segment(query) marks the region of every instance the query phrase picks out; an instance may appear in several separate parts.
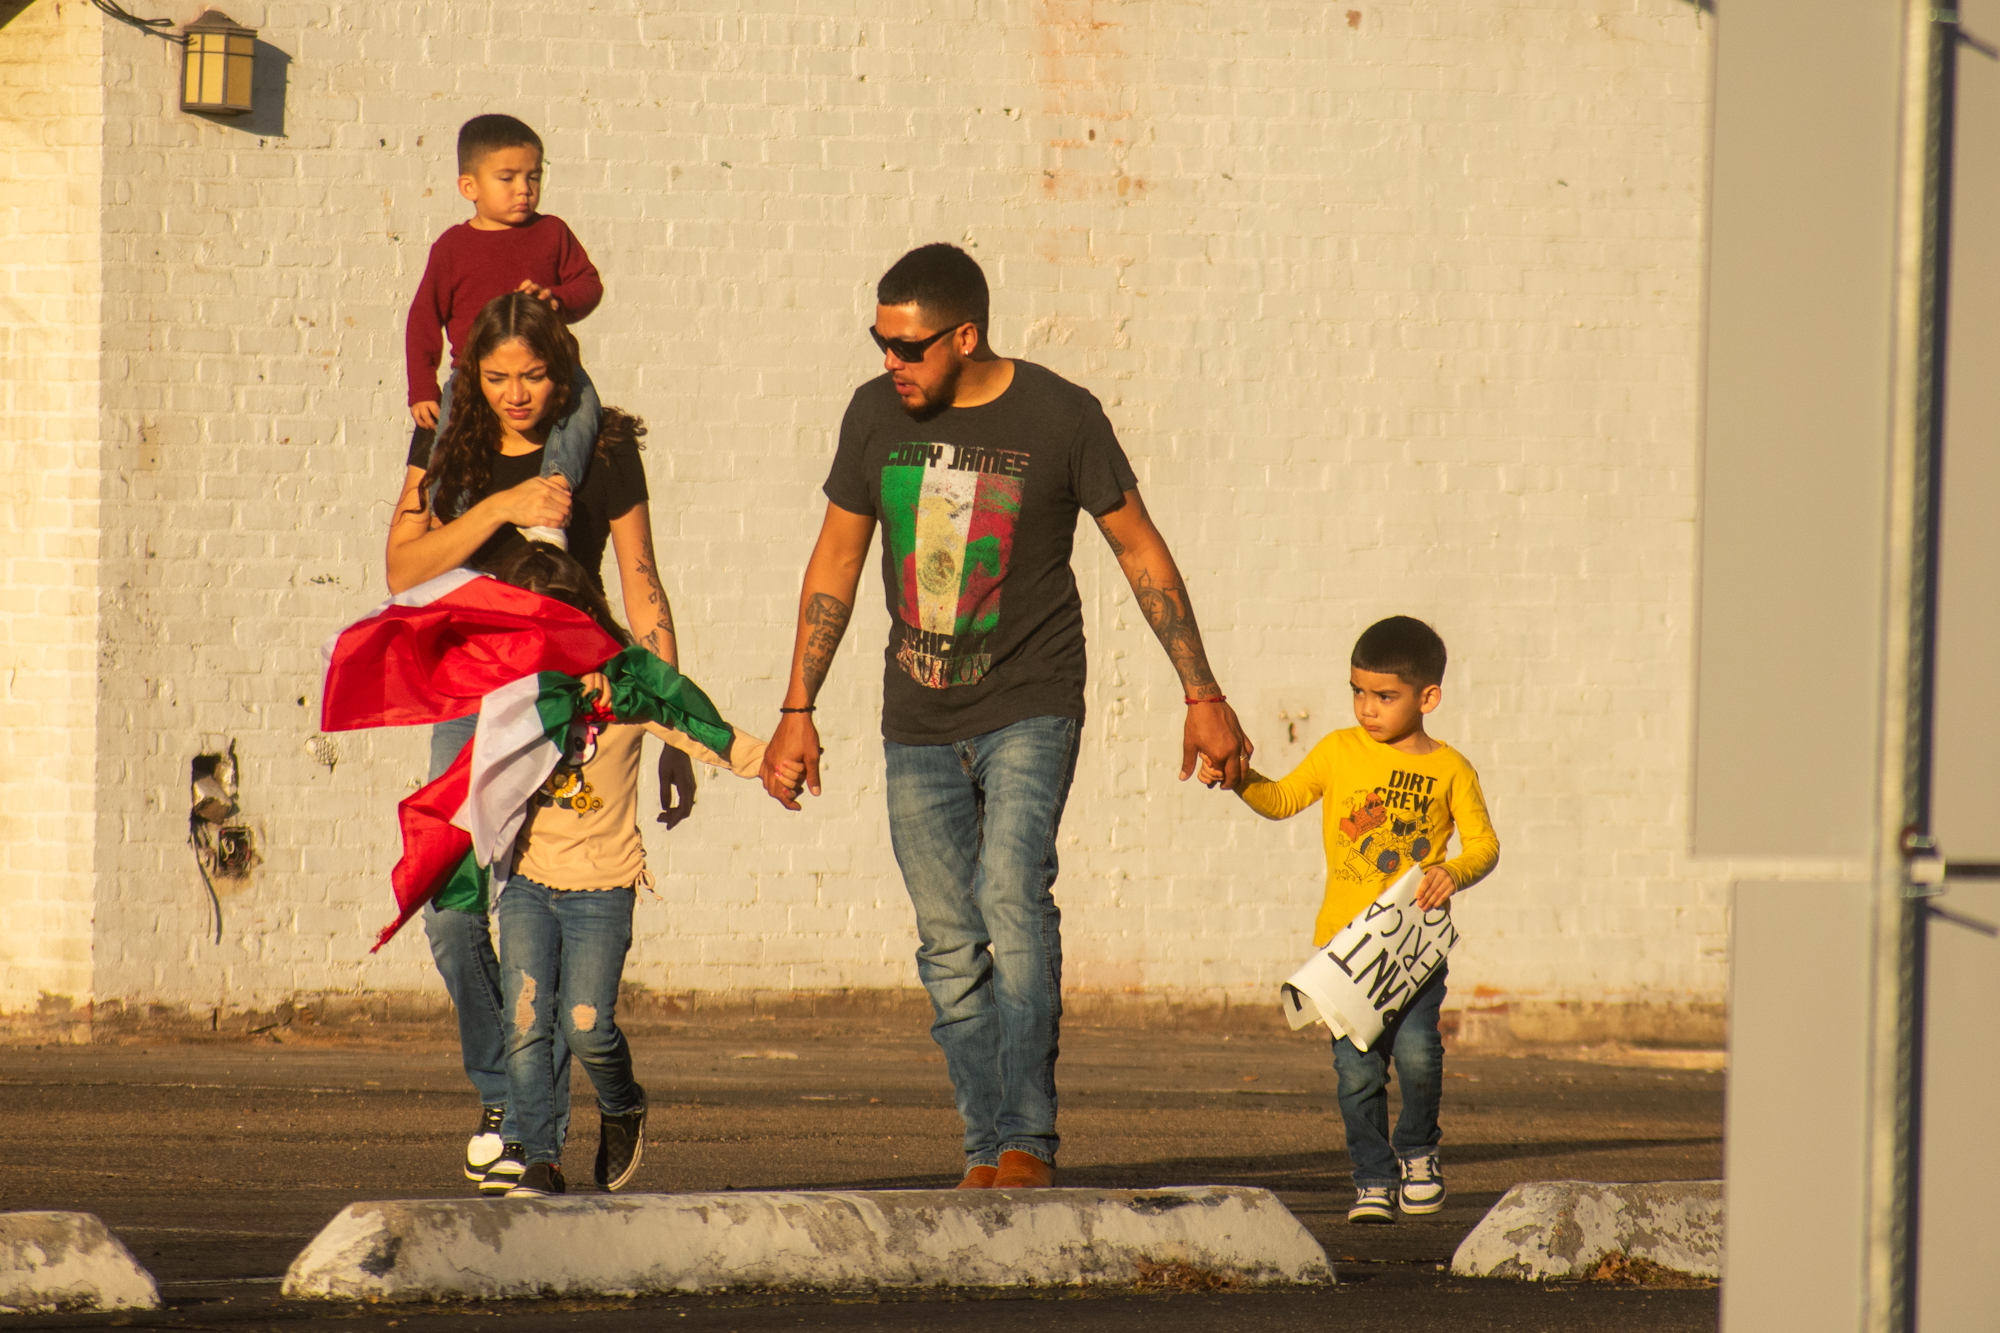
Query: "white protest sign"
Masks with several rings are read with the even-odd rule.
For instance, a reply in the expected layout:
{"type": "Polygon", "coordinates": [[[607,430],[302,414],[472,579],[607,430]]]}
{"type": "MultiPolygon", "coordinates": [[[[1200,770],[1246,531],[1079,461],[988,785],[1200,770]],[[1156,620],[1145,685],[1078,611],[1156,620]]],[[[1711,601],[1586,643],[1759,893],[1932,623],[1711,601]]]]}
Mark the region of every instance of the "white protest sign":
{"type": "Polygon", "coordinates": [[[1442,966],[1457,939],[1447,904],[1426,912],[1415,907],[1415,894],[1422,881],[1422,868],[1413,866],[1312,956],[1281,988],[1281,1002],[1293,1030],[1323,1020],[1337,1036],[1346,1036],[1364,1052],[1442,966]]]}

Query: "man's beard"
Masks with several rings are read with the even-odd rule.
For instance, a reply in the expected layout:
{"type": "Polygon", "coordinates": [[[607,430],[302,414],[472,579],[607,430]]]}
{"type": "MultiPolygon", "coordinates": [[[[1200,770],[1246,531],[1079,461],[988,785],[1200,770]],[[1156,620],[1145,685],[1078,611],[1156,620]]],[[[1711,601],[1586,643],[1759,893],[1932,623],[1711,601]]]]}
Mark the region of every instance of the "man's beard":
{"type": "Polygon", "coordinates": [[[924,390],[922,399],[914,407],[899,396],[899,401],[908,415],[918,422],[929,421],[952,405],[963,368],[963,362],[954,362],[933,390],[924,390]]]}

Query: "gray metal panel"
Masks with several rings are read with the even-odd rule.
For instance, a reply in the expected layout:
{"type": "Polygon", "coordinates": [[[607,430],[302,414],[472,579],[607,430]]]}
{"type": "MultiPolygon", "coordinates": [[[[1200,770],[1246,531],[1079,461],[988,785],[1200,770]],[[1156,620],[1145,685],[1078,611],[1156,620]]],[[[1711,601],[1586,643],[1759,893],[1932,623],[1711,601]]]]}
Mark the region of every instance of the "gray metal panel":
{"type": "MultiPolygon", "coordinates": [[[[1961,47],[1948,308],[1944,491],[1941,531],[1933,827],[1947,860],[2000,862],[2000,700],[2000,62],[1961,47]]],[[[1968,30],[1989,41],[2000,41],[2000,2],[1975,0],[1961,8],[1968,30]]]]}
{"type": "Polygon", "coordinates": [[[1890,406],[1891,288],[1902,34],[1895,0],[1730,0],[1718,17],[1710,213],[1695,743],[1694,846],[1702,854],[1866,854],[1872,846],[1879,700],[1881,581],[1890,406]]]}
{"type": "Polygon", "coordinates": [[[1725,1252],[1722,1300],[1723,1333],[1850,1333],[1861,1328],[1869,1026],[1867,986],[1871,953],[1871,887],[1865,883],[1743,883],[1733,885],[1728,1085],[1725,1110],[1725,1252]]]}
{"type": "Polygon", "coordinates": [[[1917,1327],[1920,1333],[1990,1333],[2000,1322],[2000,1227],[1993,1222],[1993,1201],[2000,1196],[2000,1154],[1992,1146],[1993,1122],[2000,1103],[2000,940],[1979,928],[2000,929],[2000,884],[1955,882],[1935,905],[1944,911],[1930,923],[1918,1228],[1917,1327]]]}

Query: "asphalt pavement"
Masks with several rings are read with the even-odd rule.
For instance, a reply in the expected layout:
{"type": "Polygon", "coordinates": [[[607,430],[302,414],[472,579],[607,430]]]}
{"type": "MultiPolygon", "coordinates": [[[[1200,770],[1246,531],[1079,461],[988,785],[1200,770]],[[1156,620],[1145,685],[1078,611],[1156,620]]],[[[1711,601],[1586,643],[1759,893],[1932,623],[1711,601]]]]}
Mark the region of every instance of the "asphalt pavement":
{"type": "MultiPolygon", "coordinates": [[[[6,1317],[0,1329],[111,1327],[182,1329],[483,1331],[630,1330],[920,1329],[1015,1330],[1372,1330],[1714,1330],[1717,1291],[1453,1279],[1445,1269],[1458,1242],[1510,1184],[1547,1178],[1610,1181],[1713,1178],[1721,1173],[1722,1076],[1653,1052],[1592,1057],[1448,1055],[1442,1151],[1451,1198],[1442,1214],[1374,1228],[1345,1223],[1350,1190],[1324,1033],[1066,1029],[1059,1070],[1064,1137],[1059,1184],[1117,1189],[1209,1183],[1271,1188],[1324,1245],[1341,1279],[1334,1289],[1268,1292],[967,1292],[896,1296],[769,1295],[515,1302],[456,1307],[358,1306],[283,1301],[277,1283],[290,1259],[345,1204],[364,1199],[459,1197],[472,1193],[457,1164],[478,1108],[450,1040],[376,1041],[337,1031],[278,1032],[247,1040],[0,1048],[0,1208],[85,1210],[100,1215],[159,1279],[169,1308],[157,1314],[6,1317]]],[[[630,1190],[939,1187],[960,1174],[959,1127],[940,1057],[919,1025],[797,1019],[651,1026],[633,1035],[637,1067],[652,1104],[646,1160],[630,1190]]],[[[594,1101],[579,1067],[568,1174],[587,1181],[596,1138],[594,1101]]]]}

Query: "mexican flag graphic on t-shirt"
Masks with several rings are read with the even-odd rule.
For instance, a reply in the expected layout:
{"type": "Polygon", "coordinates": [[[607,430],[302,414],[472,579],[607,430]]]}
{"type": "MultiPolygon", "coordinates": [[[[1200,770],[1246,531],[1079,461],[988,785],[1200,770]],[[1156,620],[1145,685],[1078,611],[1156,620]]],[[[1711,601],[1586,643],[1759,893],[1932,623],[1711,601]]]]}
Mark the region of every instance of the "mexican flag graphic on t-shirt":
{"type": "Polygon", "coordinates": [[[991,670],[990,638],[1000,623],[1003,582],[1011,559],[1028,453],[973,446],[912,442],[893,447],[881,474],[881,509],[885,540],[898,577],[897,621],[891,633],[896,662],[919,684],[933,688],[976,684],[991,670]]]}

